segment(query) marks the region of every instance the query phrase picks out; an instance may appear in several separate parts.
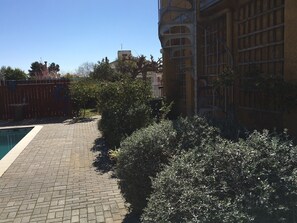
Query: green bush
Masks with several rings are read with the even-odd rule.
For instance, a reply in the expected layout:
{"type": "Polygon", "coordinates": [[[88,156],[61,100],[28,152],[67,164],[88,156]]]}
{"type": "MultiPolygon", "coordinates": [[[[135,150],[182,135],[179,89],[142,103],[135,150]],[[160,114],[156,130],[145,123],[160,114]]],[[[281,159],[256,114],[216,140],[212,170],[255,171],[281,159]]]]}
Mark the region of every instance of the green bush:
{"type": "Polygon", "coordinates": [[[204,143],[204,140],[209,140],[216,136],[216,130],[208,125],[204,118],[197,117],[193,117],[191,118],[181,118],[175,122],[169,121],[163,121],[140,130],[134,133],[129,137],[124,140],[121,144],[116,169],[117,176],[121,179],[120,184],[121,190],[127,202],[131,203],[131,208],[136,212],[141,212],[144,207],[146,206],[147,200],[151,192],[151,178],[155,177],[157,173],[161,171],[164,165],[166,165],[172,157],[195,146],[198,146],[204,143]]]}
{"type": "Polygon", "coordinates": [[[107,82],[102,85],[98,95],[98,108],[102,117],[98,125],[99,130],[101,130],[106,140],[110,147],[118,147],[121,140],[130,135],[136,130],[147,126],[152,123],[151,110],[149,105],[149,101],[151,96],[150,86],[145,82],[141,80],[133,80],[127,79],[116,82],[107,82]]]}
{"type": "Polygon", "coordinates": [[[131,204],[131,208],[136,212],[140,212],[146,206],[146,199],[149,195],[151,190],[151,181],[150,177],[155,177],[156,173],[160,171],[162,164],[167,163],[169,157],[172,153],[171,149],[174,149],[176,134],[170,121],[164,121],[158,124],[154,124],[148,127],[135,132],[129,137],[124,140],[121,144],[118,157],[117,156],[116,174],[121,179],[119,183],[122,193],[126,200],[131,204]]]}
{"type": "Polygon", "coordinates": [[[155,122],[159,122],[163,120],[168,119],[168,115],[172,108],[173,102],[169,103],[167,102],[165,97],[160,97],[158,98],[152,98],[150,101],[150,106],[152,110],[152,117],[153,117],[155,122]]]}
{"type": "Polygon", "coordinates": [[[219,134],[219,133],[218,129],[213,127],[208,124],[207,120],[203,117],[197,116],[193,116],[195,117],[190,117],[180,118],[176,121],[174,123],[174,128],[177,133],[177,147],[179,151],[189,151],[187,150],[192,149],[195,147],[200,146],[204,143],[209,143],[209,142],[214,140],[219,134]]]}
{"type": "MultiPolygon", "coordinates": [[[[70,85],[70,95],[74,112],[77,117],[81,114],[82,110],[85,111],[85,109],[90,108],[96,108],[97,95],[99,91],[100,87],[99,83],[90,79],[84,78],[82,78],[77,81],[72,81],[70,85]]],[[[84,113],[83,116],[85,116],[84,113]]]]}
{"type": "Polygon", "coordinates": [[[213,222],[230,223],[236,222],[273,223],[280,222],[293,223],[297,220],[297,147],[292,145],[291,141],[283,139],[279,136],[272,136],[266,131],[262,133],[255,132],[250,135],[246,141],[242,140],[237,143],[219,140],[215,143],[206,144],[201,148],[189,152],[176,159],[159,174],[153,182],[153,192],[150,198],[142,216],[142,222],[213,222]]]}
{"type": "Polygon", "coordinates": [[[207,119],[209,124],[218,128],[220,132],[220,136],[223,138],[228,139],[233,141],[237,141],[241,138],[246,138],[248,135],[249,134],[247,129],[243,126],[238,123],[233,116],[228,116],[224,119],[212,117],[208,117],[207,119]]]}

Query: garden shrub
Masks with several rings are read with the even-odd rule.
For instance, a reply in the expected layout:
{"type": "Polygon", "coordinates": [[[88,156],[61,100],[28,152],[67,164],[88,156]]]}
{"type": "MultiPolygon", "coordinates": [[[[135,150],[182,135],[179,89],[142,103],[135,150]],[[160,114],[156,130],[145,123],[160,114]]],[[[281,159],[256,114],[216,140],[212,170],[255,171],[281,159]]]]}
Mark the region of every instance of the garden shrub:
{"type": "Polygon", "coordinates": [[[201,145],[204,143],[208,143],[209,141],[213,141],[219,134],[219,130],[216,128],[209,125],[207,121],[204,117],[196,116],[192,116],[194,117],[190,117],[180,118],[174,122],[174,129],[176,130],[177,134],[177,147],[179,151],[188,151],[188,150],[201,145]]]}
{"type": "Polygon", "coordinates": [[[142,222],[212,222],[229,223],[237,222],[274,223],[278,222],[295,223],[297,218],[297,147],[292,145],[291,141],[285,139],[280,136],[272,136],[265,130],[263,133],[255,132],[250,135],[246,141],[242,140],[236,143],[220,140],[215,143],[204,144],[203,148],[193,150],[173,160],[153,181],[153,192],[150,198],[142,216],[142,222]]]}
{"type": "Polygon", "coordinates": [[[261,134],[255,131],[245,142],[249,150],[244,161],[244,174],[247,180],[246,182],[249,187],[249,194],[245,197],[247,206],[249,207],[248,212],[252,214],[255,218],[255,222],[260,223],[272,223],[276,222],[297,223],[297,146],[293,144],[286,132],[282,134],[270,133],[266,130],[261,134]]]}
{"type": "Polygon", "coordinates": [[[150,86],[145,82],[141,80],[133,80],[128,79],[116,82],[107,82],[102,85],[98,95],[98,109],[102,116],[97,128],[102,131],[104,137],[111,148],[119,146],[121,140],[130,135],[136,130],[147,126],[152,123],[151,110],[149,105],[149,101],[151,96],[150,86]]]}
{"type": "Polygon", "coordinates": [[[100,87],[99,83],[89,79],[85,78],[82,78],[77,81],[72,81],[70,85],[70,95],[75,116],[79,116],[82,110],[84,110],[88,108],[96,108],[97,99],[97,95],[99,91],[100,87]]]}
{"type": "Polygon", "coordinates": [[[173,103],[174,102],[169,103],[165,100],[167,99],[163,97],[158,97],[160,98],[152,98],[150,101],[150,106],[152,110],[152,117],[154,118],[155,122],[159,122],[168,118],[168,115],[171,110],[173,103]]]}
{"type": "Polygon", "coordinates": [[[208,117],[207,119],[209,124],[219,129],[221,137],[227,139],[234,141],[238,141],[241,138],[246,138],[248,135],[249,134],[247,129],[236,121],[234,118],[230,117],[224,118],[225,119],[220,118],[208,117]]]}
{"type": "Polygon", "coordinates": [[[123,195],[127,202],[131,203],[131,208],[136,212],[140,212],[146,206],[146,199],[149,195],[151,190],[151,182],[150,177],[154,177],[161,169],[162,164],[167,163],[169,156],[172,152],[169,150],[174,148],[176,134],[170,121],[162,121],[161,123],[152,125],[135,132],[121,143],[119,154],[117,158],[116,171],[117,176],[121,179],[119,184],[123,195]]]}
{"type": "Polygon", "coordinates": [[[151,192],[151,178],[155,177],[169,161],[173,157],[193,147],[190,146],[199,146],[204,143],[204,141],[216,136],[216,130],[208,125],[205,119],[198,117],[194,117],[190,118],[181,118],[175,122],[169,121],[162,121],[158,124],[154,124],[148,127],[135,132],[129,137],[124,140],[121,144],[117,159],[116,173],[120,180],[120,184],[121,190],[127,202],[131,203],[131,208],[136,212],[141,212],[144,207],[146,206],[147,200],[151,192]]]}

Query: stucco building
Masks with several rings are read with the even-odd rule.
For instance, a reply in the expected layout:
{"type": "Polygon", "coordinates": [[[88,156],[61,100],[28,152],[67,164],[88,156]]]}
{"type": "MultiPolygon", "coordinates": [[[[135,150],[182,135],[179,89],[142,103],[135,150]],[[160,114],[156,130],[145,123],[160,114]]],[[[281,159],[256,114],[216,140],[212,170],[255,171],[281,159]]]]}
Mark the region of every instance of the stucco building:
{"type": "MultiPolygon", "coordinates": [[[[297,132],[297,110],[284,105],[283,95],[277,91],[284,92],[276,87],[281,85],[287,87],[283,84],[278,83],[283,80],[287,83],[297,82],[297,43],[296,39],[297,29],[297,0],[159,0],[159,37],[162,45],[163,61],[163,78],[164,92],[168,99],[174,101],[176,113],[185,115],[202,114],[209,114],[224,117],[231,115],[250,128],[270,128],[275,127],[288,128],[293,132],[297,132]]],[[[295,91],[291,95],[297,94],[295,91]]]]}

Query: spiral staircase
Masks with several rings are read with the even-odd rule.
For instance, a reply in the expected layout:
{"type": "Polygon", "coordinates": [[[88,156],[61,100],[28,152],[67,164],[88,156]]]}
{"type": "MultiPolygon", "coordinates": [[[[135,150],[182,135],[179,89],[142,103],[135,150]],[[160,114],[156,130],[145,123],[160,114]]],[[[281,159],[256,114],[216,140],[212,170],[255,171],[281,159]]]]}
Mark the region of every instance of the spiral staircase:
{"type": "MultiPolygon", "coordinates": [[[[170,59],[177,67],[176,72],[180,82],[179,90],[181,93],[183,87],[182,80],[185,76],[190,75],[194,83],[194,96],[195,114],[205,114],[214,113],[220,108],[219,104],[227,104],[226,103],[226,95],[223,96],[217,95],[217,91],[214,90],[210,80],[218,75],[219,75],[220,69],[218,68],[216,73],[210,73],[204,72],[207,67],[212,66],[221,66],[222,64],[226,64],[226,66],[233,67],[233,60],[230,51],[226,46],[226,44],[217,37],[215,41],[210,41],[206,38],[197,44],[197,35],[202,32],[204,36],[209,36],[208,29],[198,24],[197,19],[197,9],[200,10],[205,9],[218,2],[220,0],[201,0],[199,8],[197,5],[197,0],[159,0],[159,37],[163,50],[169,53],[170,59]],[[222,50],[216,52],[218,62],[217,65],[208,64],[208,55],[210,54],[209,49],[215,49],[213,48],[222,49],[222,50]],[[200,74],[197,63],[198,59],[204,60],[204,71],[200,74]],[[219,61],[221,54],[226,54],[224,61],[219,61]],[[199,56],[203,55],[204,58],[198,58],[198,51],[200,50],[205,52],[203,53],[199,52],[199,56]],[[223,103],[222,102],[218,103],[219,100],[225,100],[223,103]]],[[[223,110],[226,110],[226,105],[224,106],[223,110]]]]}
{"type": "MultiPolygon", "coordinates": [[[[179,85],[177,90],[180,100],[186,103],[186,86],[185,82],[187,77],[190,76],[195,84],[197,82],[196,61],[197,61],[196,54],[196,18],[197,14],[196,11],[196,0],[159,0],[159,37],[163,50],[169,53],[170,60],[172,61],[176,67],[176,74],[178,78],[179,85]]],[[[195,107],[194,110],[197,110],[195,101],[194,103],[195,107]]],[[[193,99],[196,100],[196,95],[193,99]]]]}

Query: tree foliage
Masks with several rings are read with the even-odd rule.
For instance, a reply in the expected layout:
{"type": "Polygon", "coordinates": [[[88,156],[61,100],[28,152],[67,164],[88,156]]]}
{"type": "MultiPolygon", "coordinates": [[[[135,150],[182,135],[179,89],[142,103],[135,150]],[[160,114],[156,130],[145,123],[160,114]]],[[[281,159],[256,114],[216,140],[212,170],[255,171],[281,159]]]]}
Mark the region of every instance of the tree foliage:
{"type": "Polygon", "coordinates": [[[18,68],[11,68],[9,65],[8,67],[2,66],[0,70],[0,79],[9,80],[26,80],[28,77],[26,73],[20,69],[18,68]]]}
{"type": "Polygon", "coordinates": [[[60,66],[58,64],[52,63],[48,66],[48,71],[50,75],[53,74],[53,75],[57,75],[60,70],[60,66]]]}
{"type": "Polygon", "coordinates": [[[4,72],[6,68],[5,66],[2,66],[0,70],[0,80],[4,80],[6,78],[4,76],[5,72],[4,72]]]}
{"type": "Polygon", "coordinates": [[[111,147],[115,147],[119,146],[121,140],[127,136],[131,135],[136,130],[147,126],[152,120],[151,113],[151,109],[149,105],[149,101],[151,97],[151,92],[150,85],[141,80],[124,79],[121,81],[104,83],[100,89],[98,96],[98,108],[102,117],[99,123],[99,130],[101,130],[105,138],[111,147]]]}
{"type": "Polygon", "coordinates": [[[98,63],[94,65],[94,69],[93,70],[89,75],[92,79],[100,81],[114,81],[119,79],[119,75],[115,70],[111,68],[108,58],[107,57],[99,61],[98,62],[98,63]]]}
{"type": "Polygon", "coordinates": [[[143,80],[147,80],[147,74],[149,71],[160,72],[162,68],[162,61],[163,60],[159,59],[155,61],[152,55],[148,61],[145,56],[142,55],[138,57],[132,57],[132,56],[126,59],[120,60],[117,61],[117,65],[116,68],[118,72],[128,75],[134,79],[138,76],[141,76],[143,80]]]}
{"type": "Polygon", "coordinates": [[[95,70],[94,69],[95,64],[90,62],[86,62],[82,64],[81,64],[76,71],[76,74],[82,77],[89,77],[90,73],[91,73],[95,70]]]}
{"type": "Polygon", "coordinates": [[[100,87],[99,83],[89,79],[85,78],[82,78],[76,81],[72,81],[70,85],[70,95],[74,112],[76,117],[80,116],[82,111],[83,113],[83,117],[85,117],[85,112],[86,108],[94,108],[96,107],[97,97],[100,87]]]}
{"type": "Polygon", "coordinates": [[[36,61],[32,63],[30,67],[30,70],[28,70],[29,74],[31,78],[36,78],[42,76],[44,71],[44,65],[41,63],[37,61],[36,61]]]}
{"type": "Polygon", "coordinates": [[[29,72],[30,78],[34,79],[45,78],[50,78],[59,76],[58,72],[60,71],[60,66],[57,64],[56,63],[52,63],[48,66],[47,67],[47,62],[43,63],[36,61],[31,64],[29,72]]]}

